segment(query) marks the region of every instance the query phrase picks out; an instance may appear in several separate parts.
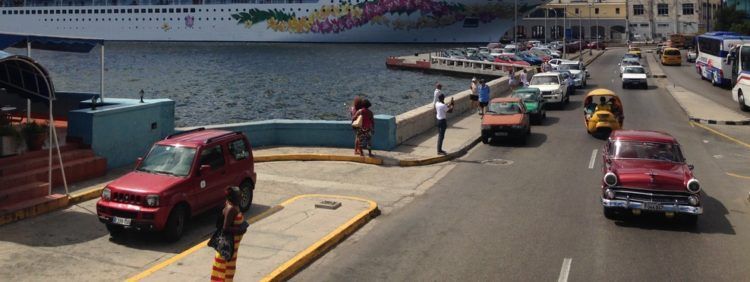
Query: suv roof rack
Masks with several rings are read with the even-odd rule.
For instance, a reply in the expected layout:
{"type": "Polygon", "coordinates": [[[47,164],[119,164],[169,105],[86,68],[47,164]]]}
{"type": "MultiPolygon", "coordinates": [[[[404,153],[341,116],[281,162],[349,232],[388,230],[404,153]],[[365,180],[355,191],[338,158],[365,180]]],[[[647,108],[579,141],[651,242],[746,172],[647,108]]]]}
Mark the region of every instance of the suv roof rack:
{"type": "Polygon", "coordinates": [[[205,130],[205,128],[204,127],[200,127],[198,128],[197,128],[189,130],[171,134],[165,137],[164,140],[170,139],[177,136],[181,135],[195,132],[205,130]]]}
{"type": "Polygon", "coordinates": [[[241,132],[237,131],[233,131],[235,132],[229,132],[218,136],[212,137],[210,138],[205,141],[205,144],[208,144],[214,141],[214,140],[222,138],[241,134],[241,132]]]}

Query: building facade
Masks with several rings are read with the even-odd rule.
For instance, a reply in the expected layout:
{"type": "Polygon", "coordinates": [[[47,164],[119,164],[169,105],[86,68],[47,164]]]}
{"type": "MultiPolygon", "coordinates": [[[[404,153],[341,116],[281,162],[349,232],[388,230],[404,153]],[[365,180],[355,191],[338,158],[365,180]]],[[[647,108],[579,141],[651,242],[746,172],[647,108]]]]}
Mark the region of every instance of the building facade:
{"type": "Polygon", "coordinates": [[[703,1],[693,0],[628,0],[628,30],[631,36],[631,40],[639,41],[642,40],[667,40],[671,34],[700,34],[708,31],[712,31],[712,25],[716,17],[716,14],[721,7],[722,0],[707,0],[703,1]]]}
{"type": "MultiPolygon", "coordinates": [[[[568,39],[604,40],[609,41],[623,42],[627,40],[626,31],[627,0],[554,0],[549,3],[541,6],[523,17],[516,28],[519,38],[545,41],[562,40],[566,30],[569,30],[568,39]]],[[[513,37],[512,30],[505,34],[509,38],[513,37]]]]}

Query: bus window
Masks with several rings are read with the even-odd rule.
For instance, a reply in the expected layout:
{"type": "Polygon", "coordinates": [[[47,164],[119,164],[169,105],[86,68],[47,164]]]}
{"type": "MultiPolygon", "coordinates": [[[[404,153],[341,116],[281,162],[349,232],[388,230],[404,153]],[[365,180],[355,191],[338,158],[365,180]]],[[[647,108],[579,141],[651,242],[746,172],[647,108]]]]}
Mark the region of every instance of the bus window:
{"type": "Polygon", "coordinates": [[[740,64],[742,70],[745,71],[750,70],[750,46],[743,46],[740,51],[739,62],[739,66],[740,64]]]}

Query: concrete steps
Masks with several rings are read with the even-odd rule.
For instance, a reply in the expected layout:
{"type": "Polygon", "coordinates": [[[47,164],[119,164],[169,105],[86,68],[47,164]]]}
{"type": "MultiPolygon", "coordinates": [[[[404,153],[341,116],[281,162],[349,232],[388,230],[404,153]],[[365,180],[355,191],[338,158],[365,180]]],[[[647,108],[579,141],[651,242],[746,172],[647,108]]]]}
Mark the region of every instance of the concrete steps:
{"type": "Polygon", "coordinates": [[[48,183],[44,182],[33,182],[28,184],[0,190],[0,207],[23,201],[24,201],[36,198],[40,198],[48,195],[49,190],[48,183]]]}
{"type": "MultiPolygon", "coordinates": [[[[64,162],[65,167],[66,179],[69,184],[75,182],[94,178],[102,176],[106,173],[106,159],[96,156],[90,156],[64,162]]],[[[1,190],[11,187],[24,185],[38,181],[48,181],[48,168],[45,164],[45,166],[23,171],[13,174],[0,176],[1,190]]],[[[59,162],[53,162],[52,171],[52,180],[53,186],[63,185],[62,178],[59,162]]]]}

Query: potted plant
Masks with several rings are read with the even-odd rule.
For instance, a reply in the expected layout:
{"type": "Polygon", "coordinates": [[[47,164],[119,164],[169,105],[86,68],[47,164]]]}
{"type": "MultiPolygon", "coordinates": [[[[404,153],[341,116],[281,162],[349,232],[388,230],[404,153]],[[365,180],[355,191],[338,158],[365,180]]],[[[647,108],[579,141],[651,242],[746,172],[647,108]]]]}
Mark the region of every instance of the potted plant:
{"type": "Polygon", "coordinates": [[[0,156],[4,156],[13,155],[17,153],[18,145],[20,141],[20,134],[16,128],[9,124],[2,124],[0,127],[0,156]]]}
{"type": "Polygon", "coordinates": [[[29,151],[33,151],[41,149],[47,137],[48,126],[45,124],[39,124],[35,122],[30,122],[22,124],[21,129],[21,134],[23,137],[29,151]]]}

